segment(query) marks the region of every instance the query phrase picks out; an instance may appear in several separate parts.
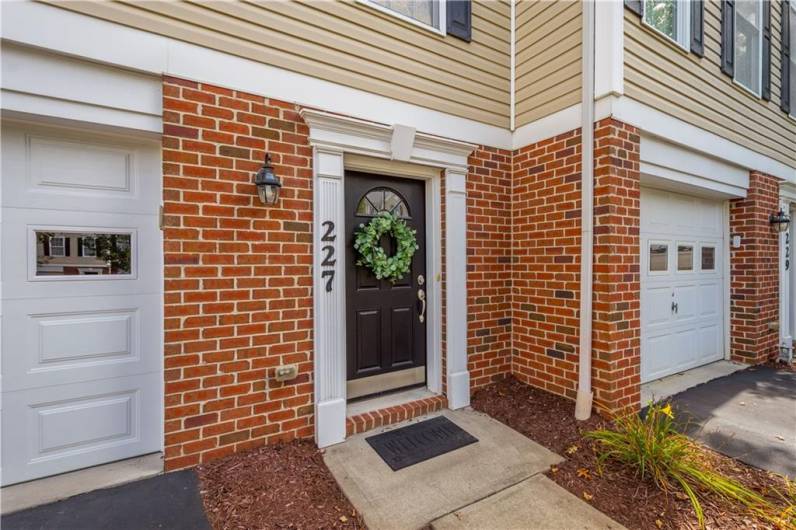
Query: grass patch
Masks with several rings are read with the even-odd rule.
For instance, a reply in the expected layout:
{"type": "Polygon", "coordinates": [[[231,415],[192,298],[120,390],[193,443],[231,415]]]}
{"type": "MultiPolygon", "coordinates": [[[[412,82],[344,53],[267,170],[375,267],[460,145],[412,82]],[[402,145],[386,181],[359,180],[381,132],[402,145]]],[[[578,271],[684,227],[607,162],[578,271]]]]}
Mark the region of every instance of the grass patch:
{"type": "Polygon", "coordinates": [[[778,527],[789,530],[796,530],[796,484],[783,478],[783,488],[761,494],[732,479],[726,477],[712,468],[704,454],[704,450],[674,428],[674,415],[669,403],[662,405],[651,404],[645,416],[633,414],[617,419],[612,428],[586,432],[587,437],[596,441],[599,466],[607,460],[616,461],[631,468],[639,478],[651,481],[667,495],[679,491],[686,495],[690,501],[700,527],[705,528],[704,515],[700,498],[711,496],[744,508],[749,513],[778,527]]]}

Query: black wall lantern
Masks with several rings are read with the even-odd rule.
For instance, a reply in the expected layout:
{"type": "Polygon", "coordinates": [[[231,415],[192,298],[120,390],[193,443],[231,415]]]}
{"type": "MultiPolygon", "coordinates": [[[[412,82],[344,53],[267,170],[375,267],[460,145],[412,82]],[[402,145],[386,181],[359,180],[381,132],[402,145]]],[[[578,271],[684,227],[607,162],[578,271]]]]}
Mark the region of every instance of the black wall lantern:
{"type": "Polygon", "coordinates": [[[786,232],[788,228],[790,221],[790,216],[785,213],[781,208],[777,213],[770,216],[770,224],[774,227],[777,232],[782,233],[786,232]]]}
{"type": "Polygon", "coordinates": [[[273,205],[277,203],[279,197],[279,193],[282,186],[281,182],[274,173],[270,154],[266,154],[264,164],[256,174],[254,180],[258,193],[260,199],[263,204],[269,205],[273,205]]]}

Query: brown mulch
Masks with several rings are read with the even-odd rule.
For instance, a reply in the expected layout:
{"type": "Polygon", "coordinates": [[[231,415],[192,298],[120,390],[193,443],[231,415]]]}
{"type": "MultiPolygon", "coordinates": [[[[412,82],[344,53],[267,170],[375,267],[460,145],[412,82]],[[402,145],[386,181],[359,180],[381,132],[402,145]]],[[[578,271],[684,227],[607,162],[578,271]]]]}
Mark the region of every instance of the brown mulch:
{"type": "MultiPolygon", "coordinates": [[[[565,457],[565,461],[549,470],[546,475],[558,484],[630,529],[698,528],[691,504],[684,495],[666,495],[649,482],[640,480],[628,468],[606,463],[600,476],[597,467],[597,459],[592,442],[583,437],[584,432],[610,425],[607,421],[595,415],[589,421],[579,422],[574,418],[574,402],[527,385],[513,378],[508,378],[478,391],[472,399],[472,407],[489,415],[551,450],[565,457]]],[[[706,449],[706,453],[717,470],[760,492],[765,492],[771,487],[781,488],[782,482],[776,476],[706,449]]],[[[727,530],[771,527],[767,524],[739,511],[728,511],[725,505],[709,500],[702,500],[707,528],[727,530]]]]}
{"type": "Polygon", "coordinates": [[[198,469],[201,485],[201,494],[208,519],[215,530],[242,529],[248,530],[286,528],[306,529],[333,528],[359,529],[365,527],[357,512],[342,492],[324,463],[320,452],[311,441],[295,441],[289,443],[267,446],[234,455],[202,465],[198,469]]]}

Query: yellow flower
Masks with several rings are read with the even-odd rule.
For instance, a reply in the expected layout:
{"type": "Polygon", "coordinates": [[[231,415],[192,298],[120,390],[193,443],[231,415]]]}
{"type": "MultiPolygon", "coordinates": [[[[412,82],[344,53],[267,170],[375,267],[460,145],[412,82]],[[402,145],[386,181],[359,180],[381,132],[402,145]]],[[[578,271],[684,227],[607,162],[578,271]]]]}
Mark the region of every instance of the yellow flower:
{"type": "Polygon", "coordinates": [[[670,419],[674,419],[674,416],[671,405],[667,403],[662,409],[660,409],[662,413],[669,417],[670,419]]]}

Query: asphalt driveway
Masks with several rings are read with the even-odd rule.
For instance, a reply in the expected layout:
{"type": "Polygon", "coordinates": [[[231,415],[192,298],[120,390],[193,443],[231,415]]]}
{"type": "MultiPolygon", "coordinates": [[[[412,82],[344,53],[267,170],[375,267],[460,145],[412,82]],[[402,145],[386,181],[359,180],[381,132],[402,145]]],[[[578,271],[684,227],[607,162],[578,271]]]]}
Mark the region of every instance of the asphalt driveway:
{"type": "Polygon", "coordinates": [[[689,389],[673,397],[672,403],[680,418],[688,418],[687,433],[715,450],[754,466],[796,478],[796,373],[764,367],[752,367],[689,389]]]}
{"type": "Polygon", "coordinates": [[[124,485],[78,495],[65,500],[16,512],[3,516],[0,525],[5,530],[156,530],[211,530],[205,516],[199,491],[199,482],[195,470],[185,470],[160,475],[124,485]]]}

